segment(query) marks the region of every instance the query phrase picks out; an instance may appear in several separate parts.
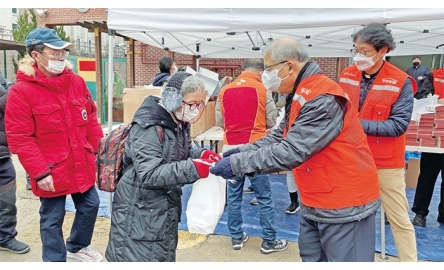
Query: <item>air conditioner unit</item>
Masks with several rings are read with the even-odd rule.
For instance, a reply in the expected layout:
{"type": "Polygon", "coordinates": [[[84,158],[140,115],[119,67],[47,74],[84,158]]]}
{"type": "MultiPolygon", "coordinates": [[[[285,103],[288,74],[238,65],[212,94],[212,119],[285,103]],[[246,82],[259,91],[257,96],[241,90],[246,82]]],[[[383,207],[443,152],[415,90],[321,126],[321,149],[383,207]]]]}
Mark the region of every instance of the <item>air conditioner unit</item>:
{"type": "Polygon", "coordinates": [[[0,34],[3,34],[5,29],[3,26],[0,26],[0,34]]]}

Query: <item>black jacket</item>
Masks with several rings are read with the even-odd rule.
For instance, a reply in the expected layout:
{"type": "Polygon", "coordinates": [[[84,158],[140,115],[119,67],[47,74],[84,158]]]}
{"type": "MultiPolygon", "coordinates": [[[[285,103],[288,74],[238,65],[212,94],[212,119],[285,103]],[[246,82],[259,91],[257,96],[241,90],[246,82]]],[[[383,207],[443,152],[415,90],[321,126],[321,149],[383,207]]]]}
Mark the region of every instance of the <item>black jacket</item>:
{"type": "Polygon", "coordinates": [[[434,93],[433,79],[434,80],[433,74],[434,73],[430,72],[425,76],[424,82],[420,91],[417,92],[414,97],[417,99],[419,99],[426,98],[430,93],[433,97],[434,93]]]}
{"type": "Polygon", "coordinates": [[[425,79],[426,74],[429,73],[429,69],[425,66],[420,65],[416,68],[417,67],[413,66],[407,69],[406,73],[412,77],[413,78],[414,78],[417,84],[417,92],[420,92],[425,79]],[[418,77],[421,76],[424,78],[421,80],[419,80],[418,77]]]}
{"type": "Polygon", "coordinates": [[[124,161],[125,172],[118,184],[113,200],[112,205],[110,236],[105,256],[108,261],[130,262],[137,261],[175,261],[175,256],[178,240],[178,224],[180,220],[182,207],[181,202],[181,186],[193,183],[200,178],[192,159],[199,158],[203,149],[192,149],[190,136],[189,123],[182,123],[182,127],[175,123],[172,117],[159,103],[159,97],[150,96],[146,98],[140,108],[136,111],[133,121],[133,125],[125,144],[124,161]],[[156,125],[162,126],[163,134],[158,132],[156,125]]]}
{"type": "MultiPolygon", "coordinates": [[[[7,95],[7,89],[5,88],[1,82],[0,83],[0,159],[5,158],[9,158],[11,155],[8,145],[6,137],[5,128],[5,122],[4,120],[6,103],[7,95]]],[[[0,81],[4,81],[3,75],[0,72],[0,81]]]]}
{"type": "Polygon", "coordinates": [[[170,78],[171,74],[169,73],[161,73],[157,75],[156,74],[153,84],[153,86],[162,86],[164,83],[165,82],[170,78]]]}

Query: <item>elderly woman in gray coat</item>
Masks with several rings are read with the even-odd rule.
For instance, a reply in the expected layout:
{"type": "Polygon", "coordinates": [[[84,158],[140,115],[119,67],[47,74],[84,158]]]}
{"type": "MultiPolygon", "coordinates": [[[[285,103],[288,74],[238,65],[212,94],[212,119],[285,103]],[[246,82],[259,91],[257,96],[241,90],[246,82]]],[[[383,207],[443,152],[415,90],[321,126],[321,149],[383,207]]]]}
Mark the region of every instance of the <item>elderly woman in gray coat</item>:
{"type": "Polygon", "coordinates": [[[133,261],[170,262],[175,261],[176,250],[178,241],[178,225],[181,214],[181,187],[186,184],[191,184],[199,179],[208,177],[210,164],[220,160],[220,156],[212,151],[203,149],[192,149],[190,134],[190,121],[202,113],[206,97],[203,82],[189,73],[180,72],[173,75],[170,79],[162,93],[162,98],[151,96],[147,97],[134,115],[130,132],[125,144],[124,161],[124,174],[118,184],[113,200],[109,241],[105,255],[108,261],[115,261],[126,262],[133,261]]]}

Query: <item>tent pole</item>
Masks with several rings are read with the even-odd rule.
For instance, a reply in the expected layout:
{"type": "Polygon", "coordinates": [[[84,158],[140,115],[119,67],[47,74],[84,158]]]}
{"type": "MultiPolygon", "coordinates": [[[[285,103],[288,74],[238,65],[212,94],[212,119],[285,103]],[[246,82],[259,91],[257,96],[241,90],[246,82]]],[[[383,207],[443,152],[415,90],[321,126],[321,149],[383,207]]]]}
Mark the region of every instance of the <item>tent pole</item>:
{"type": "MultiPolygon", "coordinates": [[[[109,43],[108,64],[109,64],[108,69],[108,120],[107,118],[108,124],[108,133],[109,135],[112,130],[113,120],[113,92],[114,94],[113,85],[114,81],[113,62],[114,37],[114,35],[115,31],[110,29],[108,32],[109,43]]],[[[111,217],[112,205],[112,193],[108,193],[108,212],[110,217],[111,217]]]]}

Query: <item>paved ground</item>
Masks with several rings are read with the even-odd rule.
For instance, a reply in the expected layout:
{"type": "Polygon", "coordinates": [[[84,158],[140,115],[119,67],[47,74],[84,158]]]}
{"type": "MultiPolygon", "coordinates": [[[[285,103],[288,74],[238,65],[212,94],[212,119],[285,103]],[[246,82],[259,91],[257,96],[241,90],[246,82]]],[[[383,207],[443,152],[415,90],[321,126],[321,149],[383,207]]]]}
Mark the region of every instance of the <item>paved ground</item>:
{"type": "MultiPolygon", "coordinates": [[[[216,235],[202,235],[190,234],[184,230],[179,232],[180,238],[177,253],[177,262],[301,262],[299,255],[298,244],[295,242],[290,242],[288,249],[282,252],[274,253],[265,255],[260,253],[261,238],[256,237],[252,237],[246,242],[241,250],[237,251],[233,250],[231,246],[231,241],[229,237],[216,235]]],[[[25,189],[25,172],[15,156],[13,158],[17,173],[17,194],[18,222],[17,229],[19,233],[17,238],[25,242],[30,245],[31,249],[29,253],[19,255],[4,251],[0,251],[0,262],[41,262],[41,243],[39,231],[39,216],[38,211],[40,204],[39,200],[31,192],[25,189]]],[[[104,254],[108,240],[110,220],[102,217],[98,217],[91,247],[104,254]]],[[[64,224],[64,236],[67,237],[73,220],[73,213],[67,212],[64,224]]],[[[380,262],[397,262],[398,258],[389,257],[385,260],[381,259],[380,254],[376,252],[375,257],[375,261],[380,262]]]]}

